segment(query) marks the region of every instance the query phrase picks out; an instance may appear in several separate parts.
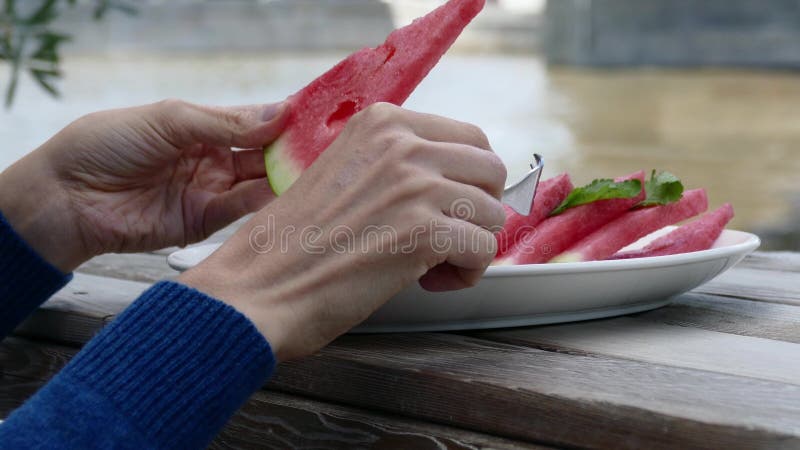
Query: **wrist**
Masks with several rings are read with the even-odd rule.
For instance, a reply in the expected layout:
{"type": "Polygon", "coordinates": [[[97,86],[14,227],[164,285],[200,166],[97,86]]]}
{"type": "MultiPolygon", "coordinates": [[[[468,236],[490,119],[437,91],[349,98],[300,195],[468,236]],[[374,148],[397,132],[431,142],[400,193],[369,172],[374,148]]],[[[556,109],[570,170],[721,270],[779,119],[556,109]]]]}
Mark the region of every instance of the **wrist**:
{"type": "Polygon", "coordinates": [[[39,155],[34,152],[0,173],[0,209],[8,222],[27,244],[48,262],[64,273],[69,273],[92,256],[86,252],[76,231],[77,227],[74,216],[70,210],[68,195],[60,187],[55,173],[39,162],[39,155]]]}
{"type": "Polygon", "coordinates": [[[177,277],[176,281],[206,294],[232,307],[251,321],[268,342],[278,362],[287,358],[284,353],[285,331],[284,322],[279,319],[280,314],[276,308],[272,310],[267,305],[271,303],[264,298],[265,292],[248,291],[244,284],[236,281],[236,270],[227,270],[223,267],[215,265],[213,261],[206,261],[188,270],[177,277]]]}

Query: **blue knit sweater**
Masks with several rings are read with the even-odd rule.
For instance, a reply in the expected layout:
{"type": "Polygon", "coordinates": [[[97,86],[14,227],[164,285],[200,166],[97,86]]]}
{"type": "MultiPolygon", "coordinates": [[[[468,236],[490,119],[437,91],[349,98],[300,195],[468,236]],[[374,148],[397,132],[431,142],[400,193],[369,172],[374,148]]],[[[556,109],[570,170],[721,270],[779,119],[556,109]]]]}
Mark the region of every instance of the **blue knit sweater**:
{"type": "MultiPolygon", "coordinates": [[[[0,449],[181,448],[202,448],[207,446],[241,404],[264,383],[274,369],[275,359],[267,342],[248,319],[231,307],[200,292],[174,282],[160,282],[145,292],[122,314],[93,339],[42,389],[0,424],[0,449]]],[[[46,262],[22,240],[0,214],[0,338],[7,335],[29,314],[71,279],[46,262]]]]}

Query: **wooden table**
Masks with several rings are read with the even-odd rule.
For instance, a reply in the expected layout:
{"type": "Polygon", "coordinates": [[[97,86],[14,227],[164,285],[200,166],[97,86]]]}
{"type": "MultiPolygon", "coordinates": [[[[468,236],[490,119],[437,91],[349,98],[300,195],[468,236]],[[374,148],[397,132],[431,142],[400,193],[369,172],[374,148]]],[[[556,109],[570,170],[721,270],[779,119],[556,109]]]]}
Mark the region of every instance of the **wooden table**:
{"type": "MultiPolygon", "coordinates": [[[[572,324],[471,332],[344,336],[315,356],[281,365],[271,383],[251,398],[212,445],[216,448],[400,448],[404,449],[543,448],[567,446],[601,448],[800,448],[800,253],[754,253],[729,272],[660,309],[624,317],[572,324]]],[[[83,265],[70,285],[66,287],[0,345],[0,417],[4,417],[56,373],[94,333],[107,323],[153,281],[177,275],[165,265],[164,254],[106,255],[83,265]]]]}

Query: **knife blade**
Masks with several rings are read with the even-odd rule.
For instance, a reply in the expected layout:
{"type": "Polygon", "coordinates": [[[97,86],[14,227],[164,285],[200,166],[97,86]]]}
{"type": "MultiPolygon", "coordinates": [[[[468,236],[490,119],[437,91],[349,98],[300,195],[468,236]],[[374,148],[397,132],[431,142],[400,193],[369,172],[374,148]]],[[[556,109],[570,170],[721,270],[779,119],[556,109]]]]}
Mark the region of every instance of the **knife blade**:
{"type": "Polygon", "coordinates": [[[535,194],[544,164],[542,156],[538,154],[533,154],[535,162],[529,166],[532,168],[518,181],[506,187],[503,193],[501,201],[510,207],[516,212],[526,216],[530,214],[532,207],[535,194]]]}

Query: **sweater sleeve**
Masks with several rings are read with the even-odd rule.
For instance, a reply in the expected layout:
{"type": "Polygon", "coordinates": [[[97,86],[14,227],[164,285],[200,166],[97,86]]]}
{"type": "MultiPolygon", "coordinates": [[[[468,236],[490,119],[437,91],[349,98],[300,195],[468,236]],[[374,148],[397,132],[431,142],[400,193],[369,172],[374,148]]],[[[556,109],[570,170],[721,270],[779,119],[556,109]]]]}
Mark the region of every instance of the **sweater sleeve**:
{"type": "Polygon", "coordinates": [[[198,291],[177,283],[164,281],[154,285],[80,351],[57,376],[0,425],[0,448],[202,448],[207,446],[228,420],[250,395],[263,384],[274,369],[275,359],[267,342],[250,321],[235,309],[198,291]]]}
{"type": "Polygon", "coordinates": [[[30,314],[71,279],[71,274],[64,274],[46,261],[27,244],[13,229],[0,212],[0,339],[6,336],[30,314]]]}

